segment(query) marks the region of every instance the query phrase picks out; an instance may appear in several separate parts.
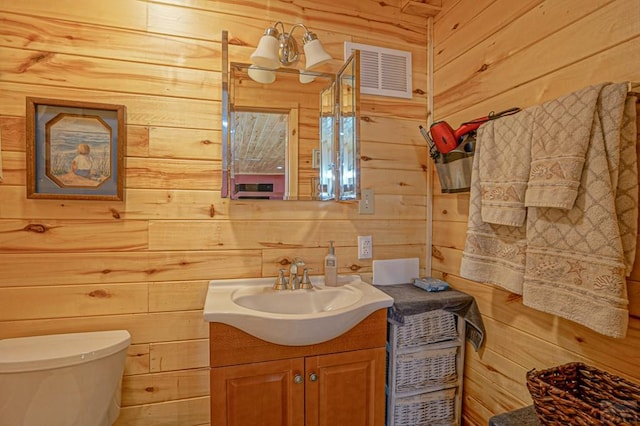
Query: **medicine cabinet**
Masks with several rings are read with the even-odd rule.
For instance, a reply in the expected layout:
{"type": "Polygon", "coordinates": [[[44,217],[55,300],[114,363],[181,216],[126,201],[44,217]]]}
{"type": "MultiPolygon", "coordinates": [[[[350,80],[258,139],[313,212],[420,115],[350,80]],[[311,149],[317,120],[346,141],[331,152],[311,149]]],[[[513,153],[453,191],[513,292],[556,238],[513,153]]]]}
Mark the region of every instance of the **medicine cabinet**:
{"type": "Polygon", "coordinates": [[[291,68],[268,70],[249,64],[229,60],[228,33],[222,32],[222,196],[235,199],[310,200],[322,201],[333,200],[357,200],[360,192],[359,139],[359,52],[355,51],[336,74],[300,70],[291,68]]]}

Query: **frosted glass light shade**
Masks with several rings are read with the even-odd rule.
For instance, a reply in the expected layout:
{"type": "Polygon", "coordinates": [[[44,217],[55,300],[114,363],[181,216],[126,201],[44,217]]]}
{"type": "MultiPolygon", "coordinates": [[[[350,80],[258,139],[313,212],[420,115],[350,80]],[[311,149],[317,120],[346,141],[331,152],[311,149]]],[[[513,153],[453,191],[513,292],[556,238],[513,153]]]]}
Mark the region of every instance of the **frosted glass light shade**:
{"type": "Polygon", "coordinates": [[[316,76],[305,73],[301,70],[300,69],[299,76],[299,82],[303,84],[307,84],[313,82],[315,79],[315,77],[316,76]]]}
{"type": "Polygon", "coordinates": [[[319,66],[333,59],[324,49],[320,41],[316,38],[304,44],[304,49],[306,60],[306,69],[311,69],[315,67],[319,66]]]}
{"type": "Polygon", "coordinates": [[[251,65],[248,69],[248,74],[251,79],[259,83],[266,84],[270,84],[274,82],[276,78],[276,73],[272,70],[261,69],[255,66],[256,65],[251,65]]]}
{"type": "Polygon", "coordinates": [[[253,53],[250,58],[253,64],[264,68],[273,69],[279,68],[280,64],[278,56],[279,42],[277,38],[271,35],[263,35],[260,40],[256,49],[253,53]]]}

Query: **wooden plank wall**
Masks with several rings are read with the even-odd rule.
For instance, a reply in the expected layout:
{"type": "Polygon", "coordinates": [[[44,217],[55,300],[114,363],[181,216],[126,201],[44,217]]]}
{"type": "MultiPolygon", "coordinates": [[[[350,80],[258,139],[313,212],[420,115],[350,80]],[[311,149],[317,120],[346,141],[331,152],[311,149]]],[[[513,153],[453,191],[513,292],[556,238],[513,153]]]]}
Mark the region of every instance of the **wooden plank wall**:
{"type": "MultiPolygon", "coordinates": [[[[528,107],[602,81],[640,81],[640,0],[444,0],[442,12],[434,19],[434,112],[436,119],[446,119],[455,127],[464,121],[515,106],[528,107]]],[[[621,339],[607,338],[574,323],[524,307],[520,297],[490,286],[459,278],[461,253],[464,246],[469,199],[468,194],[442,195],[436,186],[433,207],[433,274],[443,276],[457,288],[473,294],[478,302],[487,330],[486,348],[477,354],[468,346],[464,382],[464,419],[466,424],[486,425],[489,416],[530,404],[531,400],[525,385],[525,373],[532,368],[546,368],[578,360],[640,382],[640,261],[636,259],[636,265],[628,284],[631,297],[628,337],[621,339]]]]}
{"type": "Polygon", "coordinates": [[[427,152],[416,126],[426,121],[427,18],[401,14],[401,1],[347,0],[250,0],[241,2],[197,0],[27,1],[0,0],[0,125],[4,180],[0,185],[0,338],[109,329],[129,329],[133,339],[126,367],[119,425],[197,425],[209,423],[208,335],[201,311],[209,279],[272,276],[297,255],[319,274],[329,240],[335,240],[340,273],[370,272],[371,260],[357,260],[356,235],[373,235],[374,258],[419,257],[423,263],[426,255],[427,152]],[[314,30],[335,59],[326,71],[336,72],[343,57],[344,40],[412,51],[414,96],[412,100],[363,96],[361,106],[362,187],[375,189],[375,215],[359,216],[356,203],[249,201],[230,202],[220,198],[221,31],[230,31],[232,61],[247,61],[265,28],[280,19],[288,26],[301,21],[314,30]],[[126,192],[124,202],[26,199],[25,100],[27,96],[120,104],[127,107],[126,192]]]}

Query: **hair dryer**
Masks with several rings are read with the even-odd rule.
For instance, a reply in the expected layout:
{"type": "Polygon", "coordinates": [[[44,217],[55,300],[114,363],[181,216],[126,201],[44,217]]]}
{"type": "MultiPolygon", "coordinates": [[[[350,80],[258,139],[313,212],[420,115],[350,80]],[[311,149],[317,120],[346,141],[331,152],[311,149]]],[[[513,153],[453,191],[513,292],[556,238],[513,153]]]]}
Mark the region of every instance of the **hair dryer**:
{"type": "Polygon", "coordinates": [[[430,127],[430,136],[439,152],[445,154],[455,149],[459,144],[463,136],[478,129],[482,124],[490,120],[496,119],[503,116],[517,113],[521,108],[512,108],[498,113],[490,113],[488,116],[479,118],[463,123],[458,129],[454,130],[447,122],[441,121],[433,123],[430,127]]]}

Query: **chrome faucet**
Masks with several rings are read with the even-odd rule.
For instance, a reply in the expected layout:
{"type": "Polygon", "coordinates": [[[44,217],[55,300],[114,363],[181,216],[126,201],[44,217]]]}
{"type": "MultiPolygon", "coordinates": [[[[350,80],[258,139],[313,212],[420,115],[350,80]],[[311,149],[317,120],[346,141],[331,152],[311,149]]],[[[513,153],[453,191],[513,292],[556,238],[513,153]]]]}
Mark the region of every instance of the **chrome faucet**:
{"type": "Polygon", "coordinates": [[[301,277],[299,272],[299,268],[303,267],[305,264],[302,259],[296,257],[293,261],[290,266],[289,277],[288,283],[291,290],[295,290],[300,288],[300,283],[302,282],[301,277]]]}
{"type": "Polygon", "coordinates": [[[296,257],[290,265],[289,276],[285,278],[285,270],[280,268],[278,275],[272,288],[274,290],[283,290],[287,289],[291,290],[304,289],[312,289],[313,286],[309,277],[307,268],[303,268],[305,264],[303,260],[296,257]],[[299,272],[302,267],[302,274],[299,272]]]}

